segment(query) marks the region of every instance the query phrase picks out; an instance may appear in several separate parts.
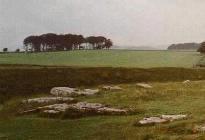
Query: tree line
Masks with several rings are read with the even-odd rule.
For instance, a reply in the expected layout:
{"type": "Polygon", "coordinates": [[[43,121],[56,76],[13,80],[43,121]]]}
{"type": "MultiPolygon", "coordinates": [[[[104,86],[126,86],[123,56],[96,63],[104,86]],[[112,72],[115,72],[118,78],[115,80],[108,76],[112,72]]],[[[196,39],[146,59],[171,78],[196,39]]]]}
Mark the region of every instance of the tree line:
{"type": "Polygon", "coordinates": [[[48,34],[43,34],[38,36],[34,36],[34,35],[26,37],[23,42],[25,51],[37,52],[50,51],[60,51],[67,50],[86,49],[108,49],[112,47],[113,43],[111,40],[112,39],[107,39],[106,37],[100,36],[96,36],[84,37],[83,35],[67,34],[62,34],[46,33],[48,34]]]}

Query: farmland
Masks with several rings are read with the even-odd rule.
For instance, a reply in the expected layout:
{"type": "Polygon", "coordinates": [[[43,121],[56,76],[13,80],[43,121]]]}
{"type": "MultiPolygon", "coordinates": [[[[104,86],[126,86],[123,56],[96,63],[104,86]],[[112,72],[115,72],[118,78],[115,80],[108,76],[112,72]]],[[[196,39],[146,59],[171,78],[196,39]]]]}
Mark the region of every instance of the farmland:
{"type": "Polygon", "coordinates": [[[36,53],[27,53],[29,54],[21,53],[10,53],[0,54],[0,64],[30,64],[34,65],[63,66],[68,66],[89,67],[135,67],[142,68],[165,67],[178,67],[191,68],[196,65],[199,60],[200,60],[202,56],[198,52],[184,51],[140,51],[118,50],[78,50],[80,51],[58,52],[36,53]]]}
{"type": "Polygon", "coordinates": [[[203,61],[204,56],[196,52],[158,51],[123,51],[119,50],[99,51],[82,51],[38,53],[31,53],[27,54],[21,53],[8,53],[0,54],[0,139],[19,140],[24,139],[39,140],[37,139],[46,140],[48,139],[55,140],[61,139],[78,140],[104,140],[111,139],[115,140],[128,139],[132,140],[161,139],[175,140],[176,139],[205,139],[204,133],[195,131],[196,126],[200,126],[205,124],[204,114],[205,98],[205,73],[204,69],[192,67],[203,61]],[[85,101],[91,103],[99,103],[119,108],[126,108],[134,110],[132,114],[116,116],[108,116],[104,115],[88,116],[73,119],[67,118],[48,118],[40,116],[37,114],[19,115],[18,111],[23,99],[50,96],[50,89],[53,87],[63,86],[81,88],[96,88],[100,89],[103,85],[117,85],[123,88],[121,91],[100,91],[99,94],[91,96],[80,96],[75,98],[79,101],[85,101]],[[139,126],[135,124],[144,117],[159,116],[163,114],[187,114],[189,118],[168,123],[148,126],[139,126]],[[145,82],[154,88],[148,89],[136,87],[136,83],[145,82]],[[182,83],[185,80],[191,80],[186,84],[182,83]]]}

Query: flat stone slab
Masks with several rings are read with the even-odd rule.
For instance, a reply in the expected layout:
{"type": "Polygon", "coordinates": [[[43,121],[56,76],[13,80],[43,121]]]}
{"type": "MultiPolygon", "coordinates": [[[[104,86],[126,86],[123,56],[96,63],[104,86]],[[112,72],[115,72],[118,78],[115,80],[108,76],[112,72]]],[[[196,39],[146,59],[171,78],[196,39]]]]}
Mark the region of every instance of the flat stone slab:
{"type": "Polygon", "coordinates": [[[185,115],[162,115],[161,118],[164,119],[171,121],[180,120],[185,119],[189,116],[185,115]]]}
{"type": "Polygon", "coordinates": [[[147,118],[144,118],[141,120],[139,122],[140,125],[152,125],[161,123],[165,123],[169,121],[168,120],[160,118],[161,117],[151,117],[147,118]]]}
{"type": "Polygon", "coordinates": [[[66,103],[64,102],[68,103],[72,103],[76,101],[75,100],[74,98],[66,97],[43,97],[39,98],[36,98],[24,100],[23,99],[22,103],[31,104],[44,104],[59,103],[66,103]]]}
{"type": "Polygon", "coordinates": [[[55,111],[59,113],[60,112],[65,112],[66,110],[67,109],[71,106],[65,103],[62,104],[55,104],[42,107],[37,108],[44,111],[46,111],[48,114],[50,109],[51,113],[53,111],[55,111]]]}
{"type": "Polygon", "coordinates": [[[72,112],[73,111],[76,113],[83,115],[96,115],[100,114],[115,115],[122,115],[127,113],[128,111],[123,109],[119,109],[107,107],[104,105],[97,103],[92,103],[82,102],[78,102],[80,103],[72,104],[56,104],[42,107],[38,108],[44,113],[49,114],[56,114],[64,112],[68,112],[71,111],[70,113],[71,113],[70,115],[72,115],[72,112]]]}
{"type": "Polygon", "coordinates": [[[50,93],[55,96],[68,96],[72,97],[79,96],[86,96],[93,95],[99,92],[99,89],[85,89],[81,90],[76,88],[62,87],[55,87],[51,89],[50,93]]]}
{"type": "Polygon", "coordinates": [[[137,83],[136,85],[137,87],[149,89],[153,87],[152,86],[148,84],[142,83],[137,83]]]}
{"type": "Polygon", "coordinates": [[[152,117],[144,118],[141,120],[139,122],[140,125],[150,125],[163,123],[170,122],[178,120],[186,119],[188,116],[186,115],[162,115],[159,117],[152,117]]]}
{"type": "Polygon", "coordinates": [[[201,125],[203,126],[195,126],[193,130],[194,133],[201,132],[203,132],[204,134],[205,130],[205,125],[201,125]]]}
{"type": "Polygon", "coordinates": [[[186,80],[181,83],[186,84],[187,84],[191,82],[190,80],[186,80]]]}
{"type": "Polygon", "coordinates": [[[103,86],[102,89],[105,90],[114,91],[118,90],[122,90],[122,88],[118,86],[103,86]]]}

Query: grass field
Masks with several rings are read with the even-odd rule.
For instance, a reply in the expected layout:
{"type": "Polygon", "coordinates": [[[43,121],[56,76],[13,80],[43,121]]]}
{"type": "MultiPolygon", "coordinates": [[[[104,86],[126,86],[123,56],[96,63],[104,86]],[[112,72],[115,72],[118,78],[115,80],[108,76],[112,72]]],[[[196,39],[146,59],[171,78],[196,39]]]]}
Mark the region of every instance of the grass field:
{"type": "Polygon", "coordinates": [[[36,140],[40,139],[45,140],[49,139],[52,140],[66,139],[73,140],[82,140],[86,139],[89,140],[93,139],[98,140],[110,140],[108,139],[117,140],[134,140],[138,139],[141,140],[158,139],[171,140],[180,139],[184,140],[201,139],[205,138],[205,133],[193,133],[193,130],[196,125],[203,125],[205,122],[204,116],[205,110],[205,93],[204,95],[205,87],[205,81],[195,81],[186,85],[179,82],[170,82],[162,83],[154,82],[148,83],[153,86],[153,89],[140,89],[135,87],[135,84],[121,84],[123,91],[117,92],[103,92],[99,95],[88,97],[79,97],[78,99],[82,101],[97,102],[111,105],[117,107],[132,108],[138,111],[134,115],[122,116],[104,116],[88,117],[77,119],[67,119],[63,120],[59,119],[51,119],[41,118],[34,115],[24,116],[12,117],[15,111],[10,111],[11,114],[7,114],[6,120],[3,116],[5,112],[9,112],[10,109],[14,108],[23,97],[13,99],[5,103],[3,109],[0,113],[0,138],[12,140],[21,140],[25,139],[36,140]],[[191,115],[189,119],[153,126],[135,126],[134,124],[139,120],[146,116],[152,116],[164,114],[181,114],[179,113],[191,115]]]}
{"type": "Polygon", "coordinates": [[[205,139],[205,133],[193,133],[194,126],[205,124],[204,116],[205,112],[204,105],[205,107],[205,73],[204,69],[193,69],[193,66],[203,61],[204,57],[196,52],[157,51],[132,51],[110,50],[108,51],[79,51],[25,54],[21,53],[12,53],[0,54],[0,139],[19,140],[49,140],[68,140],[138,140],[156,140],[175,140],[180,139],[184,140],[205,139]],[[119,85],[124,89],[119,92],[113,92],[103,91],[98,95],[86,97],[77,97],[79,101],[95,102],[110,105],[118,108],[130,108],[135,110],[134,115],[120,116],[103,116],[87,117],[76,119],[50,119],[40,117],[34,114],[22,116],[16,115],[18,105],[22,99],[49,95],[49,91],[52,87],[59,86],[63,86],[89,88],[95,88],[104,84],[112,84],[119,85]],[[190,116],[187,120],[183,120],[154,126],[136,126],[135,123],[144,117],[161,115],[163,114],[187,114],[190,116]],[[135,82],[146,82],[154,87],[151,89],[144,89],[136,88],[135,82]],[[55,67],[22,65],[2,65],[4,64],[27,64],[57,66],[70,66],[68,67],[55,67]],[[191,80],[190,84],[181,84],[185,80],[191,80]]]}
{"type": "Polygon", "coordinates": [[[70,66],[93,67],[137,67],[141,68],[162,67],[183,67],[190,68],[197,64],[197,62],[203,57],[197,52],[192,52],[188,51],[184,52],[180,51],[139,51],[117,50],[83,50],[81,51],[58,52],[40,53],[32,53],[28,54],[20,53],[12,53],[0,54],[0,64],[24,64],[45,65],[66,66],[70,66]]]}

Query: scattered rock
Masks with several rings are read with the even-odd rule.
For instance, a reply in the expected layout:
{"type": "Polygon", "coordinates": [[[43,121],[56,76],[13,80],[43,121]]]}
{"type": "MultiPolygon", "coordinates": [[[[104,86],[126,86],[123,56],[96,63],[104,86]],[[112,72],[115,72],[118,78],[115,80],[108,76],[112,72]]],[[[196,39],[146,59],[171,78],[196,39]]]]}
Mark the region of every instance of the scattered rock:
{"type": "Polygon", "coordinates": [[[74,98],[66,97],[43,97],[41,98],[36,98],[24,100],[21,102],[28,104],[45,104],[60,103],[74,103],[76,100],[74,98]]]}
{"type": "Polygon", "coordinates": [[[45,109],[48,114],[50,109],[52,113],[52,111],[57,111],[58,113],[61,112],[65,112],[66,110],[67,109],[71,106],[65,103],[61,104],[55,104],[42,107],[37,108],[44,111],[43,112],[45,111],[45,109]]]}
{"type": "Polygon", "coordinates": [[[42,112],[50,114],[56,114],[60,113],[60,111],[52,110],[45,110],[42,112]]]}
{"type": "Polygon", "coordinates": [[[179,120],[183,119],[186,119],[187,117],[187,115],[162,115],[161,118],[164,119],[171,121],[179,120]]]}
{"type": "Polygon", "coordinates": [[[74,93],[76,89],[75,88],[63,87],[56,87],[52,88],[50,92],[52,95],[59,96],[72,96],[74,93]]]}
{"type": "Polygon", "coordinates": [[[160,118],[161,117],[150,117],[148,118],[144,118],[144,119],[139,121],[139,124],[142,125],[152,125],[160,123],[164,123],[168,122],[168,120],[160,118]]]}
{"type": "Polygon", "coordinates": [[[187,84],[191,82],[190,80],[187,80],[183,81],[183,84],[187,84]]]}
{"type": "Polygon", "coordinates": [[[201,126],[195,126],[193,130],[194,133],[201,132],[205,132],[205,125],[201,126]]]}
{"type": "Polygon", "coordinates": [[[82,90],[74,88],[64,87],[55,87],[51,89],[50,93],[55,96],[74,96],[89,95],[93,95],[99,92],[99,91],[98,89],[92,90],[94,89],[86,89],[82,90]]]}
{"type": "Polygon", "coordinates": [[[162,115],[159,117],[153,117],[145,118],[139,121],[139,124],[142,125],[151,125],[160,123],[171,122],[177,120],[186,119],[187,117],[187,115],[162,115]]]}
{"type": "Polygon", "coordinates": [[[83,89],[85,90],[80,90],[77,92],[75,92],[79,95],[86,95],[84,96],[89,95],[93,95],[99,92],[99,90],[98,89],[92,90],[94,89],[83,89]]]}
{"type": "Polygon", "coordinates": [[[103,108],[99,108],[97,111],[98,113],[105,114],[109,114],[118,115],[123,114],[127,114],[128,111],[127,110],[119,109],[104,107],[103,108]]]}
{"type": "Polygon", "coordinates": [[[153,87],[152,86],[148,84],[143,83],[140,83],[136,84],[137,87],[149,89],[153,87]]]}
{"type": "Polygon", "coordinates": [[[57,114],[63,112],[67,112],[67,116],[72,116],[73,114],[73,112],[79,116],[96,115],[100,114],[113,115],[122,115],[127,113],[127,110],[111,108],[107,107],[104,105],[97,103],[92,103],[82,102],[78,102],[80,103],[73,104],[67,105],[69,104],[56,104],[43,107],[39,108],[40,109],[41,109],[43,113],[50,114],[57,114]]]}
{"type": "Polygon", "coordinates": [[[113,91],[118,90],[122,90],[122,88],[118,86],[103,86],[102,89],[105,90],[113,91]]]}

